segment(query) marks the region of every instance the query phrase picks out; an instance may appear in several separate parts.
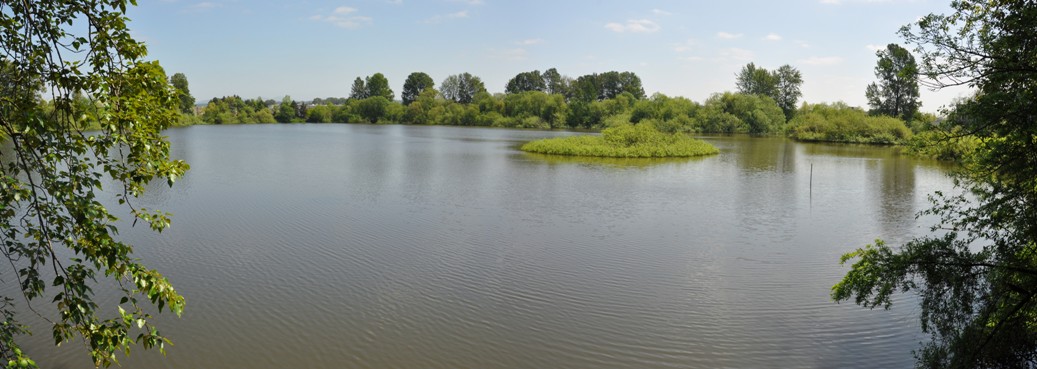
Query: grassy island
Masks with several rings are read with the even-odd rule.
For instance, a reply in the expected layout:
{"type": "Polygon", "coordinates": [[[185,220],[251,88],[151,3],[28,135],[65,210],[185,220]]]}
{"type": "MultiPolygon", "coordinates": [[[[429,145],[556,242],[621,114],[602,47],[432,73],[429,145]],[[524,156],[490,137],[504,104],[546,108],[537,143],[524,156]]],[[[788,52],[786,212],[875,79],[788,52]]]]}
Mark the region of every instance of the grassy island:
{"type": "Polygon", "coordinates": [[[685,134],[672,134],[660,132],[650,124],[641,124],[635,125],[626,124],[604,129],[599,136],[586,135],[543,139],[524,144],[521,149],[528,152],[559,155],[622,158],[692,157],[715,154],[719,152],[714,146],[685,134]]]}

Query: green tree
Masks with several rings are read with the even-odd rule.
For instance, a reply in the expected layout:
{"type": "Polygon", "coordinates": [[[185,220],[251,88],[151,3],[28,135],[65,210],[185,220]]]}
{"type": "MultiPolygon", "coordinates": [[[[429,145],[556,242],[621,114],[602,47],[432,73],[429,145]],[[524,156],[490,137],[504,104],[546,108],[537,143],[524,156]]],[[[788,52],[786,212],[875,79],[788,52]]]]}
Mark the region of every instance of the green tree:
{"type": "Polygon", "coordinates": [[[278,107],[275,115],[275,119],[280,123],[289,123],[293,121],[297,114],[297,106],[295,102],[290,98],[292,97],[286,95],[278,107]]]}
{"type": "Polygon", "coordinates": [[[771,96],[782,110],[787,120],[791,120],[796,111],[798,101],[802,94],[800,87],[803,81],[801,72],[795,68],[787,64],[778,68],[773,74],[776,80],[775,95],[771,96]]]}
{"type": "Polygon", "coordinates": [[[546,88],[544,91],[550,94],[556,94],[567,95],[571,81],[571,79],[563,76],[554,68],[550,68],[543,73],[542,75],[546,88]]]}
{"type": "Polygon", "coordinates": [[[434,88],[434,81],[428,74],[421,72],[414,72],[409,75],[405,81],[401,94],[402,101],[404,105],[409,105],[419,97],[424,90],[434,88]]]}
{"type": "Polygon", "coordinates": [[[1001,0],[954,0],[952,15],[928,15],[899,32],[921,57],[921,71],[937,87],[968,85],[976,90],[975,96],[960,103],[949,115],[948,121],[977,137],[978,148],[955,176],[963,193],[933,196],[934,207],[926,212],[940,218],[933,235],[916,238],[897,248],[878,242],[843,256],[843,263],[854,261],[848,274],[833,288],[832,295],[837,301],[850,300],[867,307],[890,307],[895,293],[912,291],[920,295],[921,328],[932,337],[916,353],[917,367],[984,368],[1032,368],[1037,356],[1037,153],[1037,58],[1037,50],[1032,42],[1037,39],[1037,14],[1033,2],[1001,0]]]}
{"type": "Polygon", "coordinates": [[[754,63],[749,63],[740,70],[736,77],[736,86],[739,93],[753,95],[775,96],[778,83],[776,76],[764,68],[757,68],[754,63]]]}
{"type": "Polygon", "coordinates": [[[49,333],[59,345],[81,337],[96,366],[108,366],[117,361],[116,351],[128,351],[135,342],[162,350],[168,341],[157,331],[148,312],[169,310],[180,315],[185,301],[159,272],[144,266],[132,254],[133,247],[119,240],[114,216],[100,201],[113,194],[121,206],[128,206],[131,215],[159,232],[169,226],[169,214],[132,206],[153,179],[160,178],[171,184],[187,170],[185,162],[169,159],[169,145],[160,132],[179,120],[177,92],[158,63],[145,61],[145,46],[133,39],[127,25],[125,0],[89,1],[0,1],[0,63],[6,71],[0,78],[5,90],[18,83],[26,88],[0,97],[0,130],[14,149],[0,160],[0,234],[10,269],[2,281],[17,284],[18,302],[28,305],[16,309],[13,297],[0,296],[0,357],[9,369],[37,366],[18,345],[16,337],[31,329],[18,321],[19,313],[30,311],[51,318],[49,333]],[[99,131],[86,134],[78,130],[72,103],[77,92],[89,98],[103,113],[97,115],[99,131]],[[93,292],[108,283],[95,283],[94,278],[110,279],[122,296],[117,305],[100,306],[93,292]],[[37,81],[47,86],[53,111],[41,111],[34,86],[37,81]],[[117,187],[105,194],[100,194],[102,182],[114,181],[117,187]]]}
{"type": "Polygon", "coordinates": [[[374,124],[387,115],[388,107],[391,103],[389,100],[382,96],[374,96],[358,101],[356,104],[356,110],[359,115],[370,123],[374,124]]]}
{"type": "Polygon", "coordinates": [[[386,100],[391,101],[395,98],[394,93],[389,86],[389,83],[386,77],[381,73],[376,73],[366,78],[365,84],[367,93],[366,91],[365,97],[371,97],[380,96],[385,98],[386,100]]]}
{"type": "Polygon", "coordinates": [[[354,81],[350,92],[349,99],[358,100],[364,99],[368,97],[368,90],[365,85],[364,79],[357,77],[354,81]]]}
{"type": "Polygon", "coordinates": [[[898,45],[890,43],[886,49],[875,52],[878,58],[875,74],[879,81],[868,85],[866,89],[866,95],[872,113],[878,115],[886,115],[899,118],[907,122],[911,121],[921,104],[919,98],[918,68],[914,56],[906,49],[898,45]]]}
{"type": "Polygon", "coordinates": [[[519,73],[508,82],[505,89],[505,93],[512,94],[530,91],[545,91],[547,88],[546,83],[544,78],[538,70],[519,73]]]}
{"type": "Polygon", "coordinates": [[[187,77],[182,73],[175,73],[170,79],[171,84],[176,88],[180,104],[180,111],[186,114],[194,114],[195,98],[190,93],[187,77]]]}
{"type": "Polygon", "coordinates": [[[795,68],[786,64],[771,72],[764,68],[757,67],[754,63],[749,63],[736,76],[736,86],[739,93],[743,94],[768,96],[775,101],[782,110],[787,120],[791,119],[795,113],[798,100],[802,95],[800,88],[803,82],[802,73],[795,68]]]}
{"type": "Polygon", "coordinates": [[[464,104],[468,104],[472,102],[477,94],[481,92],[486,92],[486,89],[481,79],[466,72],[461,74],[448,76],[440,85],[440,92],[445,99],[464,104]]]}

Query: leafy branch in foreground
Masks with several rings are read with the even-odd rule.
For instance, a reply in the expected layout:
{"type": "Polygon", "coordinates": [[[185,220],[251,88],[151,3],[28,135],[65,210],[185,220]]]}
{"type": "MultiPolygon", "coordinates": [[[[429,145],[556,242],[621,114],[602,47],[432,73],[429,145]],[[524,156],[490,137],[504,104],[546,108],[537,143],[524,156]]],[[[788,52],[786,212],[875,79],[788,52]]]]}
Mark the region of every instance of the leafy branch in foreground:
{"type": "Polygon", "coordinates": [[[838,301],[852,299],[863,307],[889,307],[893,293],[913,291],[921,296],[921,328],[932,337],[916,353],[918,367],[977,368],[1031,368],[1037,366],[1037,104],[1037,49],[1032,41],[1037,39],[1037,6],[1032,1],[986,0],[960,0],[952,2],[954,15],[928,15],[912,27],[902,28],[901,33],[921,57],[921,72],[929,78],[931,87],[966,85],[976,88],[975,96],[957,104],[947,119],[961,137],[971,137],[968,158],[956,176],[956,182],[965,192],[954,196],[933,195],[933,207],[922,215],[936,215],[940,219],[931,236],[917,238],[896,250],[880,242],[843,256],[843,263],[855,260],[848,274],[833,288],[832,297],[838,301]]]}
{"type": "Polygon", "coordinates": [[[169,226],[168,214],[132,206],[131,200],[140,195],[151,180],[159,178],[171,184],[187,170],[185,162],[169,159],[169,144],[159,132],[179,120],[179,98],[159,64],[142,60],[147,50],[130,36],[125,13],[132,0],[95,0],[0,1],[0,90],[0,131],[14,149],[0,156],[0,245],[9,268],[3,282],[17,281],[21,297],[0,296],[0,356],[7,367],[33,367],[37,366],[17,344],[17,337],[30,329],[17,321],[18,314],[35,314],[49,322],[56,345],[82,339],[97,367],[117,363],[116,351],[128,352],[133,343],[162,350],[168,341],[149,321],[148,304],[180,314],[185,301],[161,274],[144,266],[132,257],[133,247],[116,239],[116,218],[98,199],[103,183],[112,179],[119,204],[128,207],[132,215],[158,232],[169,226]],[[117,306],[100,306],[94,299],[98,276],[113,281],[123,296],[117,306]],[[81,117],[87,114],[99,124],[101,130],[83,134],[81,117]],[[54,109],[40,109],[40,91],[47,91],[54,109]],[[74,104],[84,96],[91,98],[92,104],[74,104]]]}

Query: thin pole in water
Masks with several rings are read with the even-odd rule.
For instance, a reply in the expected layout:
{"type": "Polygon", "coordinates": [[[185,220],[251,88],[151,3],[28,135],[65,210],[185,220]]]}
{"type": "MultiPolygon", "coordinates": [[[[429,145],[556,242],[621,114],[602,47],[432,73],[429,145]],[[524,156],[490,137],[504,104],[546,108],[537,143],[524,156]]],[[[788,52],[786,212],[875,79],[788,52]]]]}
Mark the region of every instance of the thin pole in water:
{"type": "Polygon", "coordinates": [[[809,194],[811,201],[812,199],[812,179],[813,167],[813,163],[811,163],[810,167],[809,186],[809,194]]]}

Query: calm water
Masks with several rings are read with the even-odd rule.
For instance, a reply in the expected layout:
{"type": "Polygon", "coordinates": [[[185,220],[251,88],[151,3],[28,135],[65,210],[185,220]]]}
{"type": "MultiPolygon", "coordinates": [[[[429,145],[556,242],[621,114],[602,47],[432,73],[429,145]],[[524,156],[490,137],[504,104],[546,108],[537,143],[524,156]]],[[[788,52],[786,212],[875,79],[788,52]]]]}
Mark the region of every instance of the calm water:
{"type": "MultiPolygon", "coordinates": [[[[176,155],[193,165],[189,175],[171,189],[156,185],[141,204],[175,213],[173,229],[156,236],[142,227],[123,229],[123,236],[136,243],[139,256],[166,274],[189,300],[183,319],[163,317],[164,332],[176,342],[166,357],[137,348],[122,366],[132,368],[497,368],[902,367],[912,364],[911,352],[921,339],[913,296],[900,296],[891,311],[872,311],[828,300],[829,289],[847,269],[837,264],[839,255],[880,237],[894,243],[925,232],[929,223],[912,215],[925,208],[928,193],[952,186],[939,166],[898,156],[892,148],[794,143],[783,139],[706,138],[722,150],[719,156],[687,160],[565,160],[522,153],[515,148],[522,141],[567,133],[436,127],[339,125],[265,125],[257,126],[201,126],[168,131],[176,155]]],[[[93,366],[79,343],[53,350],[48,327],[40,327],[25,343],[44,368],[87,368],[93,366]]]]}

